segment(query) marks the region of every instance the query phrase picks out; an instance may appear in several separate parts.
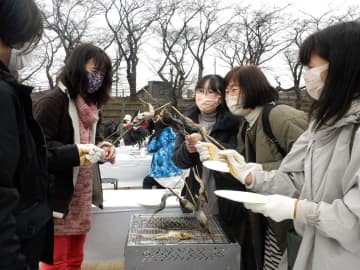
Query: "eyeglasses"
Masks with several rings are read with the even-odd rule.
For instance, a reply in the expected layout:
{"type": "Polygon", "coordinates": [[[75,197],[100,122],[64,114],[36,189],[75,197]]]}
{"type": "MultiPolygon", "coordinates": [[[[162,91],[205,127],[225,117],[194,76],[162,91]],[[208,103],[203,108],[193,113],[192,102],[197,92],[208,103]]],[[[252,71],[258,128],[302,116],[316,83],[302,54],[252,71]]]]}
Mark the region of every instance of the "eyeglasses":
{"type": "Polygon", "coordinates": [[[195,91],[196,94],[199,95],[207,95],[209,97],[214,97],[214,98],[219,96],[220,94],[219,92],[211,89],[197,88],[195,91]]]}
{"type": "Polygon", "coordinates": [[[241,88],[237,85],[228,85],[225,90],[226,93],[239,93],[241,90],[241,88]]]}

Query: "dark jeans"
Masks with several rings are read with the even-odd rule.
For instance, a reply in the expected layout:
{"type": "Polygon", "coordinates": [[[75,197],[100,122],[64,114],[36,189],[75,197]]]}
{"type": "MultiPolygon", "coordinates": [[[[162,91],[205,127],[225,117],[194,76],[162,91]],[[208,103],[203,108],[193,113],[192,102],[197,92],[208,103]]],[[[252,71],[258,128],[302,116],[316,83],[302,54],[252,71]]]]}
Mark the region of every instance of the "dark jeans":
{"type": "Polygon", "coordinates": [[[146,176],[143,181],[143,189],[152,189],[154,185],[157,189],[163,189],[163,187],[155,181],[155,179],[149,176],[146,176]]]}

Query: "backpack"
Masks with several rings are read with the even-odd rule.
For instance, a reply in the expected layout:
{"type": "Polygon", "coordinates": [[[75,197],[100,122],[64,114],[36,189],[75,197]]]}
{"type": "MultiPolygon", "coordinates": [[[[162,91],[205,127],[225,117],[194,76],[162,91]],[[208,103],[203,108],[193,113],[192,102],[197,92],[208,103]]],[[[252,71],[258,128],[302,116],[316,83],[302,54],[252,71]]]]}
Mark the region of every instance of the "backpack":
{"type": "Polygon", "coordinates": [[[285,157],[287,153],[286,152],[281,146],[280,144],[274,135],[271,128],[270,122],[269,115],[272,109],[278,105],[278,104],[274,102],[270,102],[265,105],[262,112],[262,119],[263,129],[266,135],[272,142],[277,148],[280,154],[284,157],[285,157]]]}
{"type": "MultiPolygon", "coordinates": [[[[270,102],[265,105],[263,109],[262,115],[262,119],[263,129],[266,135],[274,144],[277,148],[279,152],[283,157],[286,156],[286,151],[282,148],[280,144],[274,135],[271,128],[270,122],[269,115],[272,109],[278,105],[280,105],[274,102],[270,102]]],[[[354,139],[356,131],[357,131],[360,125],[360,121],[359,123],[354,124],[353,130],[350,139],[349,147],[350,149],[350,155],[351,153],[354,139]]]]}

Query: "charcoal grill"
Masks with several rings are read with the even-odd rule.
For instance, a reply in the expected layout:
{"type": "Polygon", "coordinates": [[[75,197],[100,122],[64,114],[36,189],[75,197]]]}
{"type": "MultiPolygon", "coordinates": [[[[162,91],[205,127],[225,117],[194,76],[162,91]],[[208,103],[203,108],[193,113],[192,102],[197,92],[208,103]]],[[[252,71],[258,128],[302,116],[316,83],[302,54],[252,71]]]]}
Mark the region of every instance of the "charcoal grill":
{"type": "Polygon", "coordinates": [[[215,217],[208,217],[209,223],[209,233],[201,227],[196,217],[191,214],[166,214],[153,216],[150,214],[134,214],[131,219],[129,231],[124,252],[125,258],[125,270],[175,270],[180,269],[193,270],[212,270],[210,269],[225,270],[240,269],[240,246],[235,243],[230,243],[228,239],[225,235],[215,217]],[[180,240],[175,238],[161,239],[170,232],[174,231],[184,233],[192,238],[185,240],[180,240]]]}

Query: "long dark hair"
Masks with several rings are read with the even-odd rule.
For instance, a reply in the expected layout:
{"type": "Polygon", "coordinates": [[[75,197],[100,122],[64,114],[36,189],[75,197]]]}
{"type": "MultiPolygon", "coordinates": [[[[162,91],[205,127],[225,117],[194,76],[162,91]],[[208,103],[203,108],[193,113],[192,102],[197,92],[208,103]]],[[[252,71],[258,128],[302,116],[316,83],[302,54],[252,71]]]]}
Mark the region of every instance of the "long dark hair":
{"type": "Polygon", "coordinates": [[[225,76],[225,78],[228,85],[231,81],[237,82],[244,96],[243,104],[243,108],[249,108],[253,109],[257,106],[262,106],[269,102],[278,100],[279,96],[277,90],[271,85],[262,71],[255,65],[245,65],[241,66],[235,67],[225,76]]]}
{"type": "Polygon", "coordinates": [[[112,83],[112,66],[111,61],[107,54],[100,48],[91,44],[85,43],[77,46],[71,53],[60,73],[57,80],[65,84],[69,92],[70,97],[74,99],[79,95],[81,95],[87,103],[93,103],[100,107],[110,98],[111,87],[112,83]],[[85,65],[90,59],[94,59],[96,68],[104,72],[104,79],[102,85],[99,90],[94,93],[87,93],[88,85],[87,73],[85,69],[85,65]]]}
{"type": "Polygon", "coordinates": [[[322,92],[318,101],[314,101],[310,110],[309,114],[315,121],[317,127],[319,128],[327,122],[331,124],[341,119],[350,108],[352,100],[360,96],[360,22],[351,22],[340,23],[326,28],[311,35],[304,41],[300,48],[299,57],[300,62],[304,65],[309,65],[312,53],[316,54],[325,59],[329,62],[329,66],[326,80],[322,92]]]}
{"type": "Polygon", "coordinates": [[[43,31],[43,26],[42,17],[40,12],[37,6],[33,0],[0,0],[0,38],[5,45],[12,48],[16,44],[22,44],[26,42],[30,42],[29,43],[26,49],[27,52],[31,51],[38,43],[40,41],[43,31]]]}

